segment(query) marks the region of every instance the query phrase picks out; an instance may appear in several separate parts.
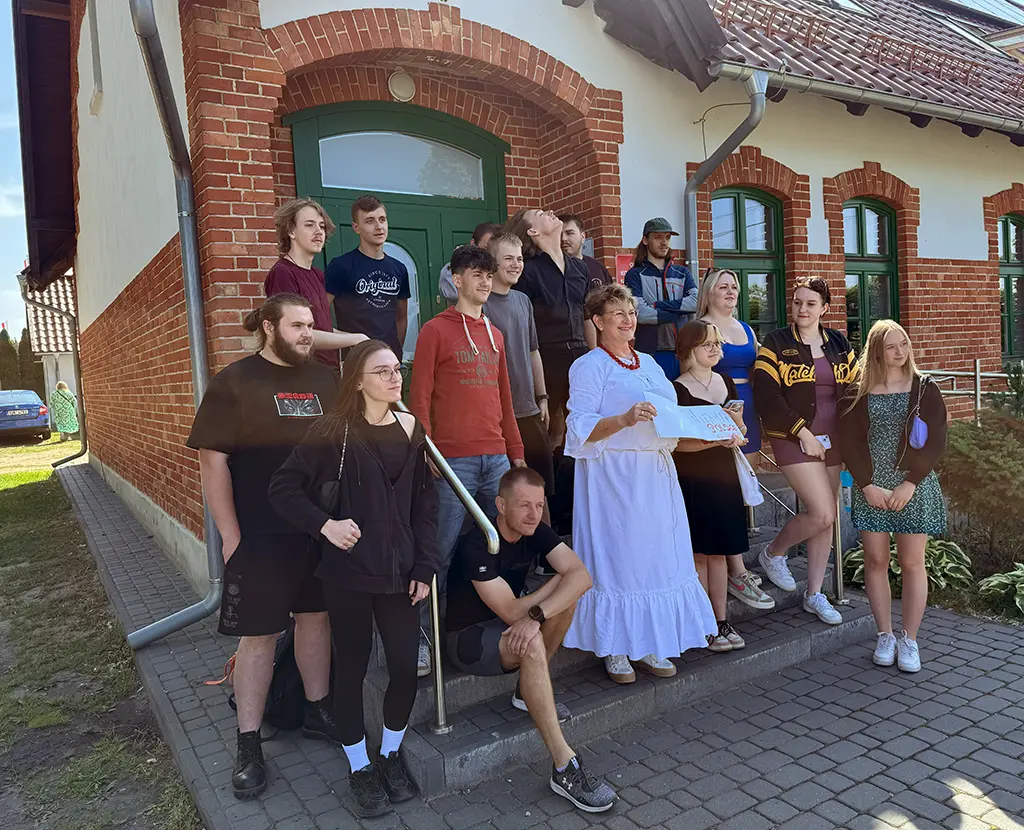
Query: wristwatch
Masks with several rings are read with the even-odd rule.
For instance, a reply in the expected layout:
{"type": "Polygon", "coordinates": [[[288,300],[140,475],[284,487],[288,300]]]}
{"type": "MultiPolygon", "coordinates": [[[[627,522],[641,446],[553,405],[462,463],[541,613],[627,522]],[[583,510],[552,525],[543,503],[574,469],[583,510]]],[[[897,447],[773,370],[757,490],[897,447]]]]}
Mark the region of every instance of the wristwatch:
{"type": "Polygon", "coordinates": [[[541,624],[543,624],[546,620],[545,614],[539,605],[534,605],[529,608],[528,613],[529,618],[541,624]]]}

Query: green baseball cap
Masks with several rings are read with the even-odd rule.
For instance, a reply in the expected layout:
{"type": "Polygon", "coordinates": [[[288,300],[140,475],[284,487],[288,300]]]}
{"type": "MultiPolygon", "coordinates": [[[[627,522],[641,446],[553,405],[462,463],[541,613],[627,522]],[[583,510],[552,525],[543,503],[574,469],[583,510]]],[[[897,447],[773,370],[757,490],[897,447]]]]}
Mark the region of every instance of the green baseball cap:
{"type": "Polygon", "coordinates": [[[647,221],[644,226],[642,236],[646,236],[651,233],[660,232],[666,232],[675,235],[679,235],[671,226],[667,219],[660,217],[655,217],[647,221]]]}

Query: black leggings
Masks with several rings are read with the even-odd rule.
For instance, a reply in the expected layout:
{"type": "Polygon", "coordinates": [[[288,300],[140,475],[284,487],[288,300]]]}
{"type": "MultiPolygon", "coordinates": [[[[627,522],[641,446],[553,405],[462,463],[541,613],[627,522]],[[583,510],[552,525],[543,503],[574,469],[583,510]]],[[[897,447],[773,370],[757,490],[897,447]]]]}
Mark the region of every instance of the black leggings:
{"type": "Polygon", "coordinates": [[[364,737],[363,684],[372,648],[372,620],[376,619],[387,662],[389,681],[383,704],[384,726],[397,732],[407,726],[417,691],[417,662],[419,638],[419,609],[411,603],[408,594],[372,594],[332,589],[324,591],[335,648],[335,670],[334,711],[342,742],[349,746],[359,743],[364,737]]]}

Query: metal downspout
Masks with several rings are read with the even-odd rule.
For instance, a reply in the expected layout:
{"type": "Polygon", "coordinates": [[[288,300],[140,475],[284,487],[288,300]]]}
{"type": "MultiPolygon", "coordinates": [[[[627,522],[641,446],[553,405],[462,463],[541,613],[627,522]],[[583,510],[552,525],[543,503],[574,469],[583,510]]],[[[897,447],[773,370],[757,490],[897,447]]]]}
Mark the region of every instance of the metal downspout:
{"type": "MultiPolygon", "coordinates": [[[[129,0],[133,23],[165,136],[174,173],[191,370],[195,407],[199,406],[207,388],[208,356],[202,294],[199,252],[190,155],[175,100],[167,62],[160,38],[152,0],[129,0]]],[[[204,531],[209,573],[209,591],[201,601],[129,634],[127,640],[132,649],[138,649],[204,618],[218,609],[221,603],[223,563],[220,535],[204,500],[204,531]]]]}
{"type": "Polygon", "coordinates": [[[700,281],[698,251],[697,191],[707,179],[723,162],[754,130],[761,123],[766,107],[766,93],[768,82],[768,74],[760,70],[754,70],[742,80],[750,100],[750,107],[747,117],[729,136],[703,163],[687,182],[684,191],[684,210],[686,254],[688,267],[695,280],[700,281]]]}
{"type": "Polygon", "coordinates": [[[54,462],[50,465],[54,468],[84,456],[88,450],[87,430],[86,426],[84,386],[81,369],[77,317],[69,312],[53,307],[32,299],[28,295],[27,280],[19,278],[22,298],[26,304],[57,315],[68,320],[73,359],[78,386],[78,399],[79,431],[81,446],[80,451],[54,462]]]}

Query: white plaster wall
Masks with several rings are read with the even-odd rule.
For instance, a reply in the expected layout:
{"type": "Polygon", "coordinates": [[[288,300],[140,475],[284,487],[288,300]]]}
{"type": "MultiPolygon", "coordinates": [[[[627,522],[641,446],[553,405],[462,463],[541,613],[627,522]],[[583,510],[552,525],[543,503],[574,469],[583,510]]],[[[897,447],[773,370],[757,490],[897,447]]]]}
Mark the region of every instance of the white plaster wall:
{"type": "MultiPolygon", "coordinates": [[[[987,132],[971,140],[952,125],[935,121],[923,130],[912,126],[905,117],[876,107],[860,118],[849,115],[843,105],[820,97],[790,93],[782,103],[769,105],[765,120],[747,143],[760,147],[765,154],[810,177],[812,202],[809,236],[810,253],[828,253],[828,232],[822,205],[822,179],[873,161],[921,191],[921,221],[918,255],[931,258],[988,259],[988,240],[983,226],[982,199],[1024,178],[1024,148],[1014,148],[1005,137],[987,132]]],[[[576,10],[552,0],[519,0],[515,3],[497,3],[492,0],[463,0],[455,3],[464,18],[479,21],[515,35],[554,55],[596,85],[623,92],[624,140],[620,148],[623,245],[633,246],[646,218],[663,214],[681,231],[686,163],[705,158],[699,120],[709,107],[722,103],[747,101],[741,84],[718,81],[702,94],[683,76],[657,67],[603,33],[603,23],[588,4],[576,10]]],[[[425,11],[428,0],[400,0],[394,4],[367,0],[260,0],[262,23],[266,27],[329,11],[389,5],[425,11]]],[[[707,115],[706,129],[708,150],[717,146],[746,115],[743,106],[717,109],[707,115]]]]}
{"type": "MultiPolygon", "coordinates": [[[[177,231],[173,172],[127,3],[99,3],[96,8],[103,89],[102,102],[96,115],[89,113],[94,89],[90,27],[87,20],[83,22],[78,58],[80,85],[76,103],[79,119],[78,146],[80,157],[78,180],[80,197],[78,207],[79,232],[75,268],[81,328],[89,326],[177,231]]],[[[169,65],[180,117],[185,125],[184,75],[177,0],[155,0],[159,30],[169,65]]]]}

